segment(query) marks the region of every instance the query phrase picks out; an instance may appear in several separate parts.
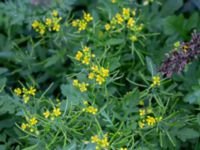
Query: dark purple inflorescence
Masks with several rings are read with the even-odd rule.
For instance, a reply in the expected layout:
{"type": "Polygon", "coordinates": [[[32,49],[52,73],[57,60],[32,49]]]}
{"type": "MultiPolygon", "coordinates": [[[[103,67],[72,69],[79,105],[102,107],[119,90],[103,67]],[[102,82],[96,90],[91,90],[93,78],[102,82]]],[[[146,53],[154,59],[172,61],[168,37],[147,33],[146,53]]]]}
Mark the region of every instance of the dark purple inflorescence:
{"type": "Polygon", "coordinates": [[[166,53],[167,57],[163,62],[161,67],[159,70],[163,75],[167,77],[171,77],[173,73],[179,73],[183,70],[185,66],[196,58],[197,58],[198,54],[200,54],[200,33],[197,34],[196,32],[192,34],[192,39],[188,42],[182,42],[177,50],[177,47],[175,50],[168,54],[167,55],[166,53]]]}

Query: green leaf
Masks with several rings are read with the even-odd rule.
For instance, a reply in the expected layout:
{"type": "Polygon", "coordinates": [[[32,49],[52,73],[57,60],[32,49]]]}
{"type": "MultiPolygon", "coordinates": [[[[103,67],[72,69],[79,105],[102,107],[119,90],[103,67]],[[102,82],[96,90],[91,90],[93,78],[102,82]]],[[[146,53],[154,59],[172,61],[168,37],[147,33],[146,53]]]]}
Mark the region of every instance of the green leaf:
{"type": "Polygon", "coordinates": [[[200,133],[195,130],[191,128],[184,128],[180,130],[177,132],[177,134],[178,138],[182,140],[184,142],[189,139],[191,139],[198,138],[200,135],[198,134],[200,133]]]}
{"type": "Polygon", "coordinates": [[[198,89],[190,93],[186,96],[184,100],[185,102],[189,102],[191,104],[195,104],[200,103],[200,89],[198,89]]]}
{"type": "Polygon", "coordinates": [[[109,39],[108,42],[107,40],[105,44],[108,45],[117,45],[121,44],[125,42],[123,38],[117,39],[115,38],[111,38],[113,39],[109,39]]]}
{"type": "Polygon", "coordinates": [[[154,64],[151,58],[150,57],[146,57],[147,68],[148,70],[151,74],[153,76],[157,74],[155,65],[154,64]]]}
{"type": "Polygon", "coordinates": [[[200,113],[198,113],[197,117],[197,121],[200,126],[200,113]]]}
{"type": "Polygon", "coordinates": [[[87,99],[87,95],[84,93],[82,93],[76,88],[71,85],[67,84],[63,84],[62,86],[61,84],[61,90],[62,94],[68,98],[68,101],[69,99],[72,103],[73,104],[79,104],[82,100],[87,99]]]}

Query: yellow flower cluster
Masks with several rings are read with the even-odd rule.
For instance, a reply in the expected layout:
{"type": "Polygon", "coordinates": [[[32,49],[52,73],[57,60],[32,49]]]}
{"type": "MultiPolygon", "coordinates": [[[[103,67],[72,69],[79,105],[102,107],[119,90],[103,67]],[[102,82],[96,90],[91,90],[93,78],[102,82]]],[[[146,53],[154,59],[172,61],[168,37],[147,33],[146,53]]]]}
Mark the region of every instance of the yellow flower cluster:
{"type": "Polygon", "coordinates": [[[30,101],[30,96],[35,96],[36,93],[36,89],[31,86],[29,89],[28,89],[24,87],[22,89],[20,88],[16,88],[14,89],[14,93],[18,96],[22,96],[24,103],[28,103],[29,99],[30,101]]]}
{"type": "Polygon", "coordinates": [[[92,106],[87,106],[89,107],[83,108],[84,113],[85,112],[87,112],[94,115],[97,113],[98,109],[92,106]]]}
{"type": "Polygon", "coordinates": [[[120,148],[120,150],[129,150],[126,148],[120,148]]]}
{"type": "Polygon", "coordinates": [[[75,57],[78,62],[79,60],[82,64],[89,65],[92,57],[93,59],[95,56],[95,55],[91,53],[91,49],[89,47],[85,46],[82,50],[80,50],[77,52],[75,57]]]}
{"type": "Polygon", "coordinates": [[[99,136],[97,135],[92,136],[91,138],[91,142],[96,144],[96,150],[99,150],[103,148],[108,148],[109,147],[109,143],[107,134],[106,134],[102,137],[104,138],[99,138],[99,136]]]}
{"type": "Polygon", "coordinates": [[[61,115],[61,113],[60,108],[56,108],[56,106],[51,113],[49,110],[46,110],[43,114],[45,118],[49,118],[51,115],[51,119],[54,120],[54,117],[57,117],[61,115]]]}
{"type": "Polygon", "coordinates": [[[84,82],[81,83],[77,80],[73,80],[73,86],[74,86],[80,89],[81,92],[83,92],[87,91],[87,86],[88,88],[89,84],[84,82]]]}
{"type": "MultiPolygon", "coordinates": [[[[92,80],[92,79],[96,79],[95,80],[99,85],[103,84],[106,80],[106,79],[109,75],[109,69],[107,69],[103,67],[97,65],[93,63],[92,58],[96,57],[95,56],[92,52],[91,54],[91,49],[89,47],[85,46],[82,50],[79,50],[76,54],[75,58],[76,60],[81,62],[81,63],[86,65],[90,65],[89,72],[88,77],[88,78],[92,80]],[[91,65],[89,64],[93,64],[91,65]]],[[[74,80],[73,85],[77,87],[81,87],[81,84],[79,84],[77,80],[74,80]]],[[[85,84],[82,85],[84,87],[85,84]]],[[[83,91],[85,91],[84,89],[83,91]]]]}
{"type": "Polygon", "coordinates": [[[50,31],[56,31],[56,32],[60,31],[60,22],[62,19],[63,18],[59,17],[58,11],[54,10],[51,14],[51,17],[50,18],[46,18],[44,22],[41,22],[37,20],[35,20],[32,24],[33,29],[37,32],[41,34],[39,35],[44,35],[47,30],[50,31]]]}
{"type": "Polygon", "coordinates": [[[96,82],[100,85],[105,82],[106,79],[109,75],[109,70],[103,67],[98,67],[97,65],[93,65],[91,68],[91,72],[88,74],[88,78],[91,79],[92,79],[96,78],[96,82]]]}
{"type": "Polygon", "coordinates": [[[110,23],[106,23],[105,26],[105,30],[108,31],[112,29],[117,29],[119,25],[120,26],[124,26],[129,30],[132,32],[130,38],[129,38],[132,42],[136,42],[138,39],[138,38],[135,33],[140,32],[143,28],[143,24],[138,24],[135,18],[136,12],[136,10],[132,10],[129,8],[122,8],[122,12],[121,13],[117,13],[111,20],[110,23]]]}
{"type": "Polygon", "coordinates": [[[153,111],[151,107],[150,107],[146,109],[141,109],[139,110],[139,114],[141,118],[139,122],[138,120],[138,125],[140,128],[144,128],[146,123],[148,126],[152,126],[156,124],[154,123],[161,121],[162,119],[161,115],[160,117],[156,117],[156,118],[152,116],[148,115],[151,114],[152,114],[153,111]]]}
{"type": "Polygon", "coordinates": [[[152,82],[151,87],[160,86],[160,81],[161,83],[160,79],[161,80],[159,76],[153,76],[152,80],[153,84],[152,82]]]}
{"type": "Polygon", "coordinates": [[[35,127],[37,125],[38,121],[35,117],[30,118],[27,122],[28,123],[23,123],[21,124],[21,128],[22,130],[26,130],[29,129],[31,133],[32,132],[33,132],[37,130],[35,127]]]}
{"type": "Polygon", "coordinates": [[[93,18],[90,13],[85,13],[84,11],[83,15],[83,19],[77,19],[72,21],[72,25],[73,27],[77,27],[78,29],[78,31],[82,31],[86,29],[89,22],[90,22],[94,19],[93,18]]]}

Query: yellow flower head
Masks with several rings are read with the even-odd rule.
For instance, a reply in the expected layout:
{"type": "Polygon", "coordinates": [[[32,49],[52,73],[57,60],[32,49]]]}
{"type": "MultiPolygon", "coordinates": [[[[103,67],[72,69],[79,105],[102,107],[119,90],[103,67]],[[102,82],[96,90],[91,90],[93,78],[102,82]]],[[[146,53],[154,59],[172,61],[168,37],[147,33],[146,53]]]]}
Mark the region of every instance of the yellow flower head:
{"type": "Polygon", "coordinates": [[[122,14],[117,13],[115,17],[116,17],[117,21],[118,24],[122,24],[124,21],[124,20],[121,15],[122,14]]]}
{"type": "Polygon", "coordinates": [[[94,115],[97,113],[98,109],[92,106],[88,106],[85,110],[85,111],[94,115]]]}
{"type": "Polygon", "coordinates": [[[142,116],[146,115],[145,114],[145,109],[140,109],[139,111],[139,115],[142,116]]]}
{"type": "Polygon", "coordinates": [[[126,148],[120,148],[120,150],[129,150],[126,148]]]}
{"type": "Polygon", "coordinates": [[[82,83],[80,83],[79,86],[81,92],[83,92],[87,91],[87,88],[88,84],[84,82],[82,83]]]}
{"type": "Polygon", "coordinates": [[[28,93],[33,96],[35,96],[36,90],[36,89],[31,86],[29,89],[28,93]]]}
{"type": "Polygon", "coordinates": [[[36,118],[34,117],[30,119],[29,122],[30,126],[33,126],[37,124],[38,122],[36,118]]]}
{"type": "Polygon", "coordinates": [[[110,24],[106,23],[108,24],[105,24],[105,29],[106,31],[110,30],[111,27],[110,24]]]}
{"type": "Polygon", "coordinates": [[[58,117],[59,115],[60,117],[61,113],[60,108],[54,108],[53,111],[54,116],[58,117]]]}
{"type": "Polygon", "coordinates": [[[80,20],[76,19],[78,20],[73,20],[72,22],[72,26],[75,27],[77,27],[79,23],[80,20]]]}
{"type": "Polygon", "coordinates": [[[73,86],[78,87],[79,85],[79,81],[77,80],[73,80],[73,86]]]}
{"type": "Polygon", "coordinates": [[[106,134],[102,140],[101,140],[99,145],[104,148],[108,147],[109,145],[108,138],[106,134]]]}
{"type": "Polygon", "coordinates": [[[84,100],[83,103],[84,105],[88,105],[88,101],[84,100]]]}
{"type": "Polygon", "coordinates": [[[24,94],[23,96],[23,100],[25,104],[29,102],[30,98],[28,95],[24,94]]]}
{"type": "Polygon", "coordinates": [[[111,0],[112,3],[116,3],[116,0],[111,0]]]}
{"type": "Polygon", "coordinates": [[[185,53],[188,51],[189,47],[186,45],[185,44],[182,48],[185,53]]]}
{"type": "Polygon", "coordinates": [[[148,125],[154,125],[156,123],[156,119],[154,117],[148,116],[147,117],[146,121],[148,125]]]}
{"type": "Polygon", "coordinates": [[[40,24],[39,21],[35,20],[34,21],[32,24],[32,26],[35,30],[38,26],[39,27],[40,24]]]}
{"type": "Polygon", "coordinates": [[[159,76],[153,76],[152,80],[153,84],[152,82],[151,87],[158,86],[160,85],[160,80],[161,80],[159,76]]]}
{"type": "Polygon", "coordinates": [[[56,24],[53,25],[53,31],[58,31],[56,32],[60,31],[60,25],[56,23],[56,24]]]}
{"type": "Polygon", "coordinates": [[[22,94],[22,90],[19,88],[15,88],[14,91],[15,94],[19,96],[22,94]]]}
{"type": "Polygon", "coordinates": [[[101,77],[103,76],[97,75],[96,80],[98,83],[100,85],[105,82],[105,78],[101,77]]]}
{"type": "Polygon", "coordinates": [[[144,122],[140,121],[139,120],[138,124],[140,128],[144,128],[145,125],[144,122]]]}
{"type": "Polygon", "coordinates": [[[86,21],[89,22],[93,20],[93,18],[90,13],[86,13],[84,12],[83,16],[86,21]]]}
{"type": "Polygon", "coordinates": [[[83,20],[82,19],[79,23],[79,27],[78,30],[81,31],[85,30],[87,26],[87,22],[83,20]]]}
{"type": "Polygon", "coordinates": [[[90,48],[86,46],[83,48],[83,52],[89,52],[90,48]]]}
{"type": "Polygon", "coordinates": [[[82,61],[83,64],[89,65],[90,61],[90,58],[87,56],[85,56],[82,61]]]}
{"type": "Polygon", "coordinates": [[[45,118],[48,118],[50,116],[50,112],[48,110],[43,113],[43,114],[45,118]]]}
{"type": "Polygon", "coordinates": [[[88,78],[90,79],[94,79],[95,75],[92,71],[90,74],[89,72],[88,78]]]}
{"type": "Polygon", "coordinates": [[[50,18],[46,18],[45,24],[48,26],[50,26],[52,24],[52,20],[50,18]]]}
{"type": "Polygon", "coordinates": [[[97,65],[93,65],[91,68],[94,72],[98,72],[98,66],[97,65]]]}
{"type": "Polygon", "coordinates": [[[52,16],[57,17],[58,15],[58,11],[57,10],[53,10],[52,15],[52,16]]]}
{"type": "Polygon", "coordinates": [[[109,70],[102,67],[101,68],[101,73],[103,77],[108,77],[109,75],[109,70]]]}
{"type": "Polygon", "coordinates": [[[132,17],[128,19],[127,26],[128,28],[132,28],[134,26],[135,22],[135,21],[132,17]]]}
{"type": "Polygon", "coordinates": [[[130,8],[123,8],[123,15],[125,19],[128,19],[130,16],[130,8]]]}
{"type": "Polygon", "coordinates": [[[96,135],[95,135],[91,137],[91,141],[92,143],[96,143],[100,140],[98,136],[96,135]]]}
{"type": "Polygon", "coordinates": [[[21,129],[24,130],[29,126],[27,124],[23,123],[22,122],[21,129]]]}
{"type": "Polygon", "coordinates": [[[81,57],[82,59],[83,53],[80,51],[77,52],[75,58],[76,56],[76,60],[80,61],[81,57]]]}

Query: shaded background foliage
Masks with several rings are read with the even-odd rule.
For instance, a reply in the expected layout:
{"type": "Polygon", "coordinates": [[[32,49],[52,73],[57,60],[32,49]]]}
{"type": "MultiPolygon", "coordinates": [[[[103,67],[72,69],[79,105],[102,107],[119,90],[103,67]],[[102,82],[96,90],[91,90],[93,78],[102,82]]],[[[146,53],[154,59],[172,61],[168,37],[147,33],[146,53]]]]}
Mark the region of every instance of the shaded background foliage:
{"type": "MultiPolygon", "coordinates": [[[[72,62],[68,56],[72,56],[79,47],[80,41],[92,41],[97,43],[97,45],[103,45],[107,43],[99,38],[93,38],[91,33],[91,39],[79,36],[76,42],[70,32],[74,30],[67,24],[61,33],[48,35],[44,38],[40,38],[31,28],[32,21],[36,19],[41,18],[49,13],[49,10],[57,9],[65,18],[80,18],[82,11],[91,11],[95,19],[99,19],[106,20],[103,14],[99,14],[94,8],[98,8],[97,4],[100,2],[105,6],[105,12],[115,13],[116,9],[111,12],[111,6],[106,6],[106,2],[102,0],[97,1],[87,0],[69,0],[45,1],[41,4],[39,0],[25,1],[27,0],[8,0],[0,2],[0,93],[0,149],[20,149],[17,145],[21,144],[17,136],[21,134],[14,124],[17,118],[15,115],[17,109],[9,95],[11,92],[11,88],[18,86],[19,82],[32,84],[41,90],[46,89],[52,83],[54,83],[48,94],[53,97],[59,97],[60,89],[60,85],[66,82],[66,74],[70,74],[77,71],[72,62]]],[[[149,36],[145,41],[143,56],[144,60],[146,60],[145,64],[152,63],[155,67],[155,74],[161,63],[165,56],[164,54],[173,48],[173,43],[177,41],[187,41],[191,38],[191,34],[195,28],[198,32],[200,28],[200,0],[160,0],[143,7],[142,5],[143,1],[139,0],[137,5],[141,10],[141,19],[145,25],[145,33],[158,33],[153,36],[149,36]]],[[[170,81],[174,90],[179,91],[187,105],[179,102],[180,107],[186,107],[189,113],[196,114],[200,125],[200,114],[198,114],[200,102],[200,70],[199,59],[187,66],[182,74],[172,76],[174,81],[170,81]]],[[[116,93],[116,87],[112,87],[114,93],[123,97],[126,93],[136,86],[132,84],[126,79],[139,83],[145,82],[145,78],[150,79],[148,68],[144,67],[133,58],[125,54],[110,59],[114,71],[117,67],[122,73],[125,72],[122,78],[118,81],[122,86],[117,88],[118,93],[116,93]]],[[[123,45],[128,44],[118,38],[109,42],[115,45],[120,43],[123,45]]],[[[182,145],[182,147],[191,147],[194,141],[191,141],[182,145]]],[[[198,149],[200,145],[196,145],[192,147],[198,149]]],[[[188,130],[188,132],[195,132],[188,130]]],[[[99,53],[100,50],[95,53],[99,53]]],[[[95,32],[100,33],[100,31],[95,32]]],[[[124,37],[119,37],[123,39],[124,37]]]]}

